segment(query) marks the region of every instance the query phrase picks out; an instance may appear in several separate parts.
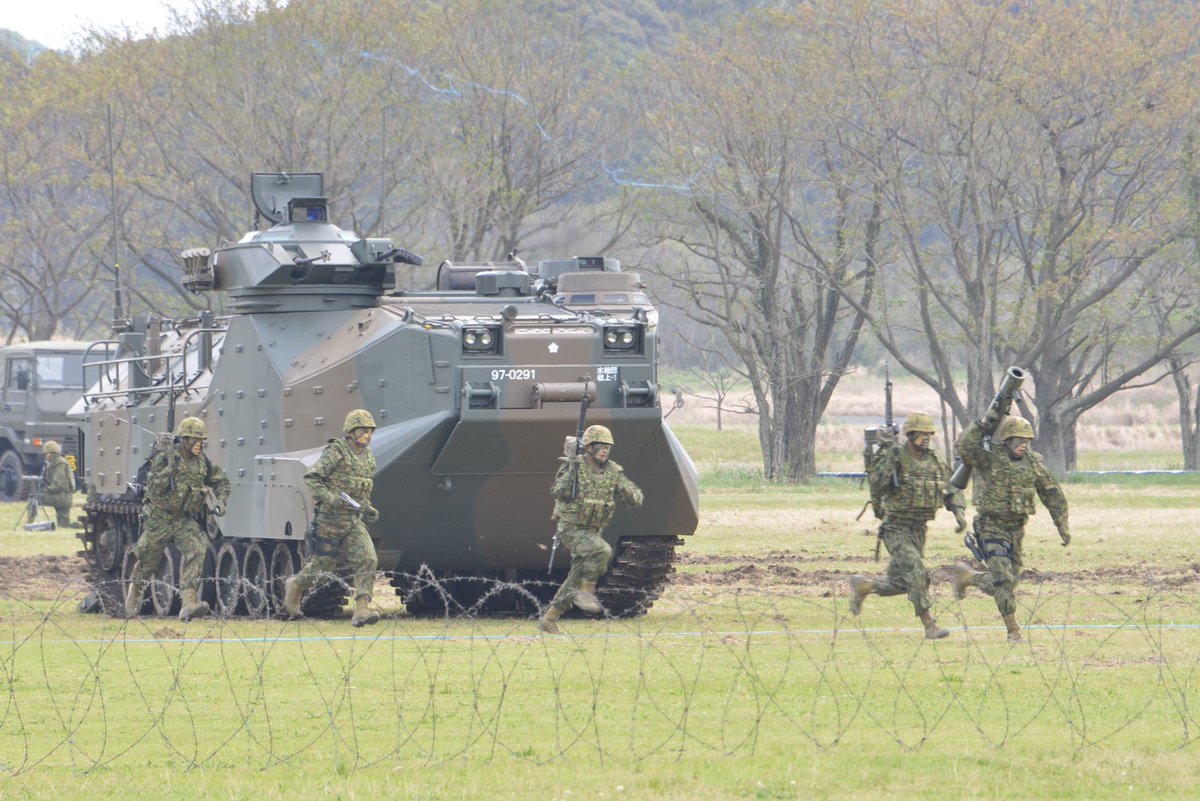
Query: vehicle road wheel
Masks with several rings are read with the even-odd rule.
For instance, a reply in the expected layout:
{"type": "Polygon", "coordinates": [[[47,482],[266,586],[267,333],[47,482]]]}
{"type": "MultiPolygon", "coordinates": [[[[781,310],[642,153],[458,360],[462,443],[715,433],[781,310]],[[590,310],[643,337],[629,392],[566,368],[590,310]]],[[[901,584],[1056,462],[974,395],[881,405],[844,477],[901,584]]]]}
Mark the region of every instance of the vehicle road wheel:
{"type": "Polygon", "coordinates": [[[265,617],[269,611],[270,582],[268,560],[263,548],[257,543],[250,543],[246,548],[242,564],[242,573],[246,613],[251,617],[265,617]]]}
{"type": "Polygon", "coordinates": [[[20,499],[23,472],[22,463],[18,455],[13,450],[5,450],[0,457],[0,501],[9,502],[19,501],[20,499]]]}
{"type": "Polygon", "coordinates": [[[282,610],[286,580],[298,572],[298,559],[289,542],[278,542],[273,549],[270,560],[270,587],[272,608],[277,611],[282,610]]]}
{"type": "Polygon", "coordinates": [[[241,559],[235,544],[227,541],[222,544],[216,552],[214,574],[216,581],[216,612],[224,617],[232,616],[243,612],[245,608],[241,605],[242,594],[241,559]]]}
{"type": "Polygon", "coordinates": [[[179,608],[181,601],[179,590],[178,568],[181,561],[177,550],[172,544],[164,548],[164,554],[150,582],[150,595],[155,613],[160,616],[170,616],[176,614],[179,608]]]}

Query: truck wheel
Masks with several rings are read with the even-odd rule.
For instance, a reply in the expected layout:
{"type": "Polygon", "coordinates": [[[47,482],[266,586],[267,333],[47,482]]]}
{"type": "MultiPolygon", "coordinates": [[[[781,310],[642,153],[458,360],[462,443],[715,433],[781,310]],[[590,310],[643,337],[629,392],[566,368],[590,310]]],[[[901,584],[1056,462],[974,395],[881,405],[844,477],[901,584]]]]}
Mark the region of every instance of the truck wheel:
{"type": "Polygon", "coordinates": [[[0,501],[11,502],[20,500],[23,471],[21,459],[13,450],[5,450],[0,457],[0,501]]]}

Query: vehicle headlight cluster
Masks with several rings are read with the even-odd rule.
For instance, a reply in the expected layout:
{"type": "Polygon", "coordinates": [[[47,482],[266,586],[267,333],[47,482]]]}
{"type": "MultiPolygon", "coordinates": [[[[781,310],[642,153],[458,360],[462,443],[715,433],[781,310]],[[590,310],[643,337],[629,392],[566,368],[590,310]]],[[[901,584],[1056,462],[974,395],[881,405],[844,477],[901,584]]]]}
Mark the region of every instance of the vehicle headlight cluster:
{"type": "Polygon", "coordinates": [[[639,333],[636,328],[629,326],[609,326],[604,329],[603,338],[605,350],[613,352],[635,352],[639,344],[639,333]]]}
{"type": "Polygon", "coordinates": [[[473,326],[464,328],[462,334],[462,344],[464,352],[475,354],[498,352],[499,337],[498,332],[491,326],[473,326]]]}

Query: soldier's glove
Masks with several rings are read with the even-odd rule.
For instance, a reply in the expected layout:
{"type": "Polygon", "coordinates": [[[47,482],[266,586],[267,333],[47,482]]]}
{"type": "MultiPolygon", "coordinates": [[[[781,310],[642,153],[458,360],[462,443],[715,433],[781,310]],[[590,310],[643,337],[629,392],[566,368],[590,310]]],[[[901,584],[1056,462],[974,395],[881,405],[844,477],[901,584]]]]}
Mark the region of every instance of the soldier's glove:
{"type": "Polygon", "coordinates": [[[164,452],[170,449],[174,443],[174,438],[172,434],[168,432],[163,432],[158,434],[155,440],[155,446],[158,451],[164,452]]]}
{"type": "Polygon", "coordinates": [[[1002,418],[1002,416],[999,411],[989,408],[981,419],[980,422],[983,428],[989,431],[994,430],[997,426],[1002,418]]]}
{"type": "Polygon", "coordinates": [[[957,507],[950,509],[952,510],[956,523],[955,533],[961,533],[967,529],[968,523],[963,510],[957,507]]]}
{"type": "Polygon", "coordinates": [[[876,440],[882,449],[897,443],[897,435],[895,431],[887,428],[881,428],[877,431],[876,440]]]}
{"type": "Polygon", "coordinates": [[[321,508],[328,512],[334,512],[341,511],[347,508],[347,505],[344,500],[337,495],[332,495],[330,499],[326,502],[321,503],[321,508]]]}
{"type": "Polygon", "coordinates": [[[1063,548],[1064,547],[1068,546],[1071,540],[1071,536],[1067,524],[1063,523],[1058,529],[1063,548]]]}
{"type": "Polygon", "coordinates": [[[370,523],[377,522],[380,518],[380,512],[372,505],[368,503],[362,508],[362,518],[365,522],[370,523]]]}

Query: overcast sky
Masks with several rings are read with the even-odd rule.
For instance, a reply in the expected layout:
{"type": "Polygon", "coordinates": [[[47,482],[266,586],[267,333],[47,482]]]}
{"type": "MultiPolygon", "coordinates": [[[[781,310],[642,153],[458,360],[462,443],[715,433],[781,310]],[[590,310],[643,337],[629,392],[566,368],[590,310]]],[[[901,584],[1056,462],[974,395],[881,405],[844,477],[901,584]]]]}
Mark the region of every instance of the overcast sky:
{"type": "Polygon", "coordinates": [[[140,35],[145,35],[155,29],[164,30],[170,21],[169,8],[178,8],[185,11],[194,8],[193,0],[0,0],[0,27],[16,31],[27,39],[33,40],[53,49],[65,49],[87,24],[109,29],[125,25],[140,35]]]}

